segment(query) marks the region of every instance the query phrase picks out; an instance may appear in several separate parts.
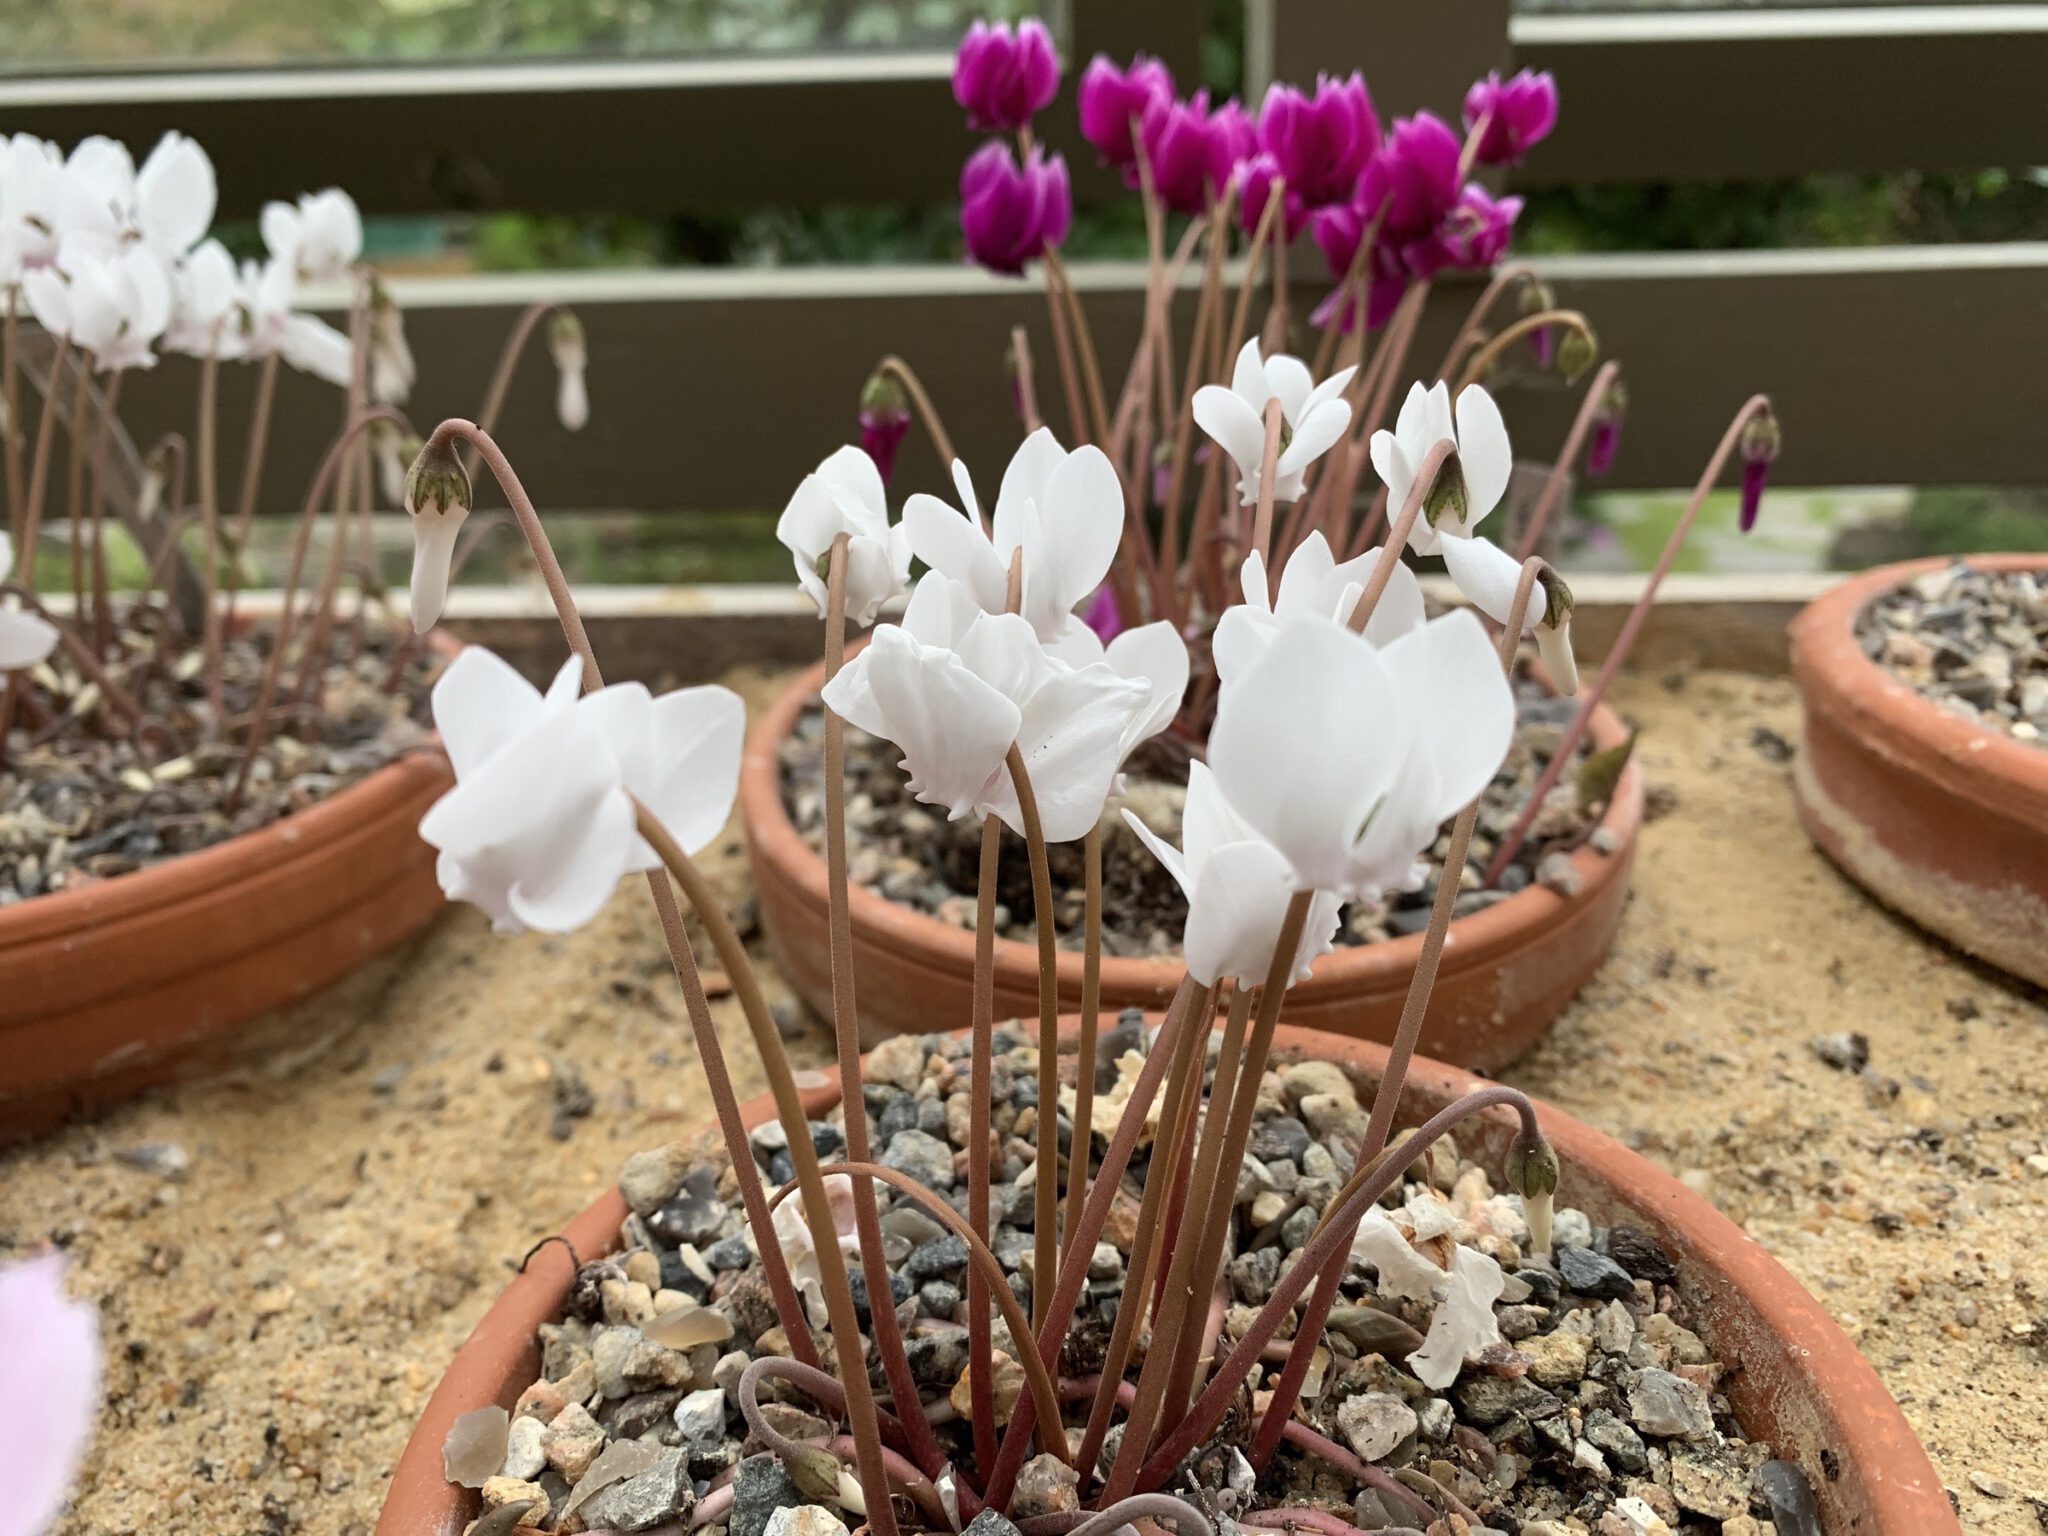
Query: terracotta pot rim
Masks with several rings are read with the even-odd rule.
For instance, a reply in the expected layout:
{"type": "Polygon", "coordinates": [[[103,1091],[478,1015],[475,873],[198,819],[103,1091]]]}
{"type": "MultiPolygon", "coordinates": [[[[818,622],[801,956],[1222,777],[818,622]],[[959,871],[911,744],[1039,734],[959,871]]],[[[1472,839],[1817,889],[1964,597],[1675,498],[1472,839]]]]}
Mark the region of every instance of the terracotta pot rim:
{"type": "Polygon", "coordinates": [[[1807,704],[1858,723],[1871,750],[1937,780],[1947,790],[2007,816],[2018,812],[2048,826],[2048,748],[2016,741],[2007,732],[1946,710],[1919,689],[1866,656],[1855,635],[1858,622],[1870,604],[1920,575],[1959,564],[1988,572],[2048,571],[2048,554],[1997,554],[1962,557],[1931,557],[1881,566],[1852,576],[1810,603],[1791,623],[1793,673],[1807,704]]]}
{"type": "MultiPolygon", "coordinates": [[[[1581,1201],[1588,1183],[1657,1228],[1668,1246],[1680,1246],[1681,1284],[1710,1307],[1716,1285],[1733,1289],[1764,1327],[1778,1362],[1795,1383],[1748,1408],[1799,1420],[1806,1438],[1822,1437],[1848,1476],[1861,1480],[1870,1526],[1838,1499],[1828,1499],[1822,1512],[1829,1536],[1876,1532],[1884,1536],[1959,1536],[1960,1527],[1938,1476],[1889,1391],[1828,1313],[1768,1252],[1701,1196],[1606,1134],[1538,1100],[1536,1110],[1565,1167],[1562,1196],[1581,1201]],[[1777,1403],[1788,1392],[1814,1401],[1777,1403]]],[[[459,1533],[472,1497],[443,1478],[440,1449],[452,1420],[468,1409],[513,1399],[523,1386],[539,1326],[559,1314],[573,1275],[567,1262],[536,1258],[494,1302],[461,1347],[438,1385],[399,1458],[375,1536],[459,1533]]],[[[1384,1046],[1283,1025],[1275,1037],[1275,1059],[1329,1059],[1376,1080],[1386,1058],[1384,1046]]],[[[561,1233],[584,1258],[613,1249],[628,1209],[614,1184],[561,1233]]],[[[1488,1085],[1488,1080],[1419,1056],[1412,1062],[1407,1093],[1421,1092],[1426,1102],[1447,1102],[1488,1085]]],[[[1732,1342],[1708,1342],[1733,1370],[1733,1390],[1744,1391],[1746,1366],[1732,1342]]],[[[807,1114],[814,1118],[839,1101],[835,1082],[805,1094],[807,1114]]],[[[742,1109],[749,1130],[774,1115],[765,1095],[742,1109]]],[[[1775,1430],[1774,1454],[1794,1455],[1782,1426],[1775,1430]]],[[[1830,1482],[1807,1466],[1817,1496],[1825,1498],[1830,1482]]],[[[1070,1015],[1062,1020],[1063,1037],[1076,1025],[1070,1015]]]]}
{"type": "MultiPolygon", "coordinates": [[[[1601,854],[1584,843],[1570,854],[1581,885],[1569,898],[1536,883],[1451,924],[1444,960],[1446,968],[1472,968],[1513,955],[1536,943],[1565,913],[1592,904],[1615,881],[1628,879],[1629,857],[1643,818],[1644,794],[1640,765],[1632,757],[1594,831],[1607,827],[1619,841],[1614,853],[1601,854]]],[[[823,662],[806,670],[758,718],[748,734],[737,795],[754,855],[775,865],[822,909],[829,885],[825,863],[803,840],[782,801],[778,750],[824,682],[823,662]]],[[[973,969],[975,936],[855,883],[849,893],[852,921],[871,943],[922,959],[928,968],[949,972],[973,969]]],[[[1311,976],[1289,993],[1299,1004],[1354,992],[1366,983],[1412,974],[1422,950],[1422,935],[1410,934],[1370,944],[1340,946],[1315,962],[1311,976]]],[[[1177,984],[1184,968],[1178,957],[1102,957],[1100,981],[1106,993],[1148,988],[1164,999],[1177,984]]],[[[998,937],[995,944],[997,971],[1021,967],[1036,975],[1036,949],[1029,943],[998,937]]],[[[1627,732],[1605,704],[1593,716],[1590,736],[1598,749],[1618,744],[1627,732]]],[[[1084,958],[1079,953],[1060,951],[1061,977],[1078,982],[1084,958]]]]}
{"type": "MultiPolygon", "coordinates": [[[[68,931],[109,924],[174,903],[195,900],[254,878],[284,864],[344,840],[360,825],[417,796],[427,783],[446,774],[446,759],[437,736],[430,732],[416,746],[313,805],[217,843],[110,879],[31,898],[0,909],[0,953],[15,945],[42,942],[68,931]]],[[[462,646],[438,628],[425,637],[428,647],[451,657],[462,646]]]]}

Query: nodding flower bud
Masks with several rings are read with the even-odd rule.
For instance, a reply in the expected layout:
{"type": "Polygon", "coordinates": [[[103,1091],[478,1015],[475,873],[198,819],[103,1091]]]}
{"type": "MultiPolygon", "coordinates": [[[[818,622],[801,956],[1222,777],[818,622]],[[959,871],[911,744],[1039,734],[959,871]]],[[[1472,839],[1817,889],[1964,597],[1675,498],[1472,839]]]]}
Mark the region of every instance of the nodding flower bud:
{"type": "Polygon", "coordinates": [[[445,602],[451,572],[456,536],[473,505],[472,485],[451,442],[435,438],[424,444],[406,477],[403,501],[413,523],[415,554],[409,603],[415,631],[425,633],[437,622],[445,602]]]}
{"type": "Polygon", "coordinates": [[[372,451],[377,465],[380,490],[385,501],[393,507],[404,507],[406,500],[406,484],[410,466],[423,448],[423,442],[417,435],[402,431],[394,423],[380,419],[369,428],[372,451]]]}
{"type": "Polygon", "coordinates": [[[1429,525],[1434,527],[1446,511],[1450,512],[1454,521],[1462,525],[1467,517],[1470,501],[1469,492],[1458,454],[1454,451],[1446,455],[1425,496],[1422,512],[1429,525]]]}
{"type": "Polygon", "coordinates": [[[910,416],[905,390],[893,375],[879,369],[869,377],[861,392],[859,404],[859,421],[862,448],[874,462],[885,486],[891,481],[897,454],[910,426],[910,416]]]}
{"type": "Polygon", "coordinates": [[[172,440],[167,438],[159,441],[143,461],[141,479],[136,493],[135,510],[138,519],[145,522],[154,518],[160,510],[168,477],[168,465],[174,451],[172,440]]]}
{"type": "Polygon", "coordinates": [[[549,336],[550,351],[558,371],[557,412],[562,425],[568,432],[580,431],[588,422],[590,410],[586,379],[587,348],[584,330],[577,316],[570,310],[558,309],[551,318],[549,336]]]}
{"type": "Polygon", "coordinates": [[[1610,472],[1618,451],[1628,398],[1626,385],[1617,378],[1607,386],[1593,416],[1591,436],[1584,463],[1585,474],[1598,479],[1610,472]]]}
{"type": "Polygon", "coordinates": [[[1740,440],[1743,468],[1739,530],[1746,534],[1752,530],[1756,522],[1771,466],[1778,455],[1781,445],[1781,430],[1774,411],[1767,405],[1745,423],[1740,440]]]}
{"type": "Polygon", "coordinates": [[[1559,693],[1568,698],[1578,691],[1578,670],[1570,639],[1569,625],[1575,604],[1570,588],[1555,571],[1545,566],[1537,577],[1544,593],[1544,611],[1534,628],[1539,658],[1559,693]]]}
{"type": "Polygon", "coordinates": [[[1557,347],[1556,362],[1567,383],[1573,382],[1592,367],[1598,356],[1597,340],[1589,328],[1574,326],[1566,330],[1557,347]]]}
{"type": "Polygon", "coordinates": [[[1523,1198],[1531,1232],[1532,1250],[1540,1256],[1550,1251],[1554,1195],[1559,1183],[1561,1166],[1555,1150],[1540,1133],[1532,1140],[1519,1133],[1506,1154],[1503,1172],[1508,1187],[1523,1198]]]}
{"type": "MultiPolygon", "coordinates": [[[[1556,295],[1551,286],[1540,278],[1530,277],[1521,284],[1518,303],[1519,313],[1525,318],[1556,308],[1556,295]]],[[[1555,363],[1558,339],[1555,326],[1544,325],[1530,332],[1529,341],[1537,366],[1545,370],[1555,363]]]]}
{"type": "Polygon", "coordinates": [[[370,388],[372,397],[379,404],[396,405],[407,400],[416,378],[416,364],[405,334],[402,310],[383,283],[372,276],[369,297],[370,326],[369,341],[370,388]]]}

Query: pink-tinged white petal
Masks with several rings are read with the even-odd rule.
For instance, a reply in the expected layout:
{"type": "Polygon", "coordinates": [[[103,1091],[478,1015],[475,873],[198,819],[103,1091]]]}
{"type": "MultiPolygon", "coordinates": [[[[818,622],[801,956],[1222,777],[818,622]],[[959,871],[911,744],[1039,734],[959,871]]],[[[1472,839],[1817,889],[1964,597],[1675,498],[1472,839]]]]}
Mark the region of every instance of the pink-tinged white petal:
{"type": "Polygon", "coordinates": [[[54,1527],[90,1442],[102,1395],[98,1309],[68,1297],[63,1289],[64,1260],[52,1253],[0,1268],[0,1491],[0,1532],[8,1536],[38,1536],[54,1527]]]}

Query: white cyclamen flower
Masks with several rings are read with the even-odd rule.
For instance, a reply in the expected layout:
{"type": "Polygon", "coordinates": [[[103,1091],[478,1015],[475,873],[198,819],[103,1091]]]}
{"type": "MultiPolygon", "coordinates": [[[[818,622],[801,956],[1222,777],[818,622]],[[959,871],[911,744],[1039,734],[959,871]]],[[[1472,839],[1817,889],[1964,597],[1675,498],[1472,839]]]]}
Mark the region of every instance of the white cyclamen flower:
{"type": "MultiPolygon", "coordinates": [[[[1505,494],[1512,469],[1512,449],[1498,406],[1482,386],[1469,385],[1458,394],[1454,411],[1448,386],[1440,381],[1427,391],[1419,382],[1412,385],[1391,433],[1382,429],[1371,438],[1371,457],[1396,512],[1405,504],[1426,455],[1441,439],[1453,440],[1465,488],[1465,508],[1446,507],[1433,523],[1426,514],[1416,519],[1408,544],[1417,555],[1439,555],[1447,572],[1467,600],[1497,623],[1506,624],[1520,573],[1520,562],[1475,531],[1505,494]]],[[[1523,629],[1536,634],[1539,650],[1559,689],[1568,695],[1576,690],[1576,672],[1568,632],[1569,607],[1545,603],[1539,593],[1523,629]]]]}
{"type": "MultiPolygon", "coordinates": [[[[12,672],[39,664],[52,652],[58,640],[58,630],[44,619],[10,604],[0,605],[0,672],[12,672]]],[[[0,581],[5,581],[13,566],[13,545],[8,534],[0,530],[0,581]]]]}
{"type": "Polygon", "coordinates": [[[575,930],[595,917],[623,875],[656,867],[659,859],[637,830],[633,801],[643,804],[686,851],[694,853],[718,834],[729,814],[736,788],[744,726],[744,709],[736,695],[720,687],[691,688],[653,698],[638,684],[615,685],[580,698],[581,660],[569,658],[544,696],[493,653],[472,645],[459,655],[433,688],[433,715],[458,781],[421,820],[421,837],[440,852],[436,871],[447,897],[479,906],[500,932],[575,930]]]}
{"type": "MultiPolygon", "coordinates": [[[[1182,849],[1175,850],[1126,808],[1123,819],[1173,877],[1189,903],[1183,945],[1188,972],[1200,985],[1213,986],[1225,975],[1246,986],[1264,983],[1279,939],[1292,891],[1291,869],[1286,858],[1232,809],[1205,763],[1191,762],[1182,825],[1182,849]]],[[[1319,892],[1313,898],[1296,953],[1289,985],[1307,978],[1312,960],[1332,950],[1341,904],[1335,893],[1319,892]]]]}
{"type": "Polygon", "coordinates": [[[293,367],[336,386],[346,386],[351,374],[352,350],[348,337],[327,322],[293,309],[298,282],[289,260],[274,258],[266,263],[244,262],[238,294],[243,318],[242,356],[252,360],[276,354],[293,367]]]}
{"type": "Polygon", "coordinates": [[[23,291],[33,315],[45,329],[91,355],[97,367],[104,371],[152,367],[156,361],[152,346],[171,320],[171,286],[160,256],[143,245],[126,246],[110,254],[99,254],[92,247],[67,245],[60,250],[55,266],[33,270],[23,277],[23,291]]]}
{"type": "MultiPolygon", "coordinates": [[[[1218,680],[1226,683],[1252,665],[1284,626],[1305,616],[1347,623],[1382,556],[1377,547],[1339,564],[1319,529],[1298,546],[1284,567],[1277,594],[1270,594],[1264,561],[1255,549],[1245,557],[1240,574],[1244,602],[1227,607],[1218,623],[1211,643],[1218,680]]],[[[1421,586],[1413,571],[1397,561],[1364,631],[1367,640],[1380,647],[1423,625],[1425,614],[1421,586]]]]}
{"type": "Polygon", "coordinates": [[[280,202],[267,203],[261,213],[260,228],[271,257],[285,261],[299,277],[313,282],[343,279],[363,252],[362,220],[353,199],[338,187],[300,196],[296,205],[280,202]]]}
{"type": "Polygon", "coordinates": [[[15,1536],[38,1536],[54,1527],[91,1439],[100,1400],[102,1380],[98,1312],[91,1304],[70,1299],[63,1289],[64,1260],[51,1253],[0,1268],[0,1472],[8,1489],[0,1514],[0,1530],[15,1536]]]}
{"type": "Polygon", "coordinates": [[[0,286],[11,287],[19,283],[25,271],[54,262],[61,241],[71,186],[66,176],[64,156],[57,146],[27,133],[0,138],[0,286]]]}
{"type": "Polygon", "coordinates": [[[589,422],[590,408],[587,383],[587,346],[583,327],[575,314],[565,309],[556,311],[550,320],[549,339],[550,351],[558,373],[557,413],[562,426],[570,432],[580,431],[589,422]]]}
{"type": "Polygon", "coordinates": [[[962,586],[934,573],[917,584],[901,625],[884,626],[824,689],[824,702],[849,723],[898,745],[913,794],[956,818],[994,814],[1021,834],[1021,809],[1004,759],[1013,743],[1021,751],[1048,842],[1077,840],[1099,821],[1121,759],[1125,739],[1152,704],[1148,684],[1120,676],[1102,661],[1075,668],[1050,656],[1021,616],[983,613],[962,586]]]}
{"type": "Polygon", "coordinates": [[[168,261],[175,261],[201,242],[211,224],[217,204],[216,174],[208,155],[196,142],[180,132],[169,131],[161,139],[134,177],[133,227],[137,237],[168,261]]]}
{"type": "Polygon", "coordinates": [[[238,319],[242,297],[236,265],[224,246],[217,240],[206,240],[182,258],[171,272],[172,314],[162,340],[163,349],[201,358],[211,355],[229,359],[241,355],[246,339],[238,319]]]}
{"type": "Polygon", "coordinates": [[[1229,804],[1288,859],[1296,890],[1326,890],[1370,900],[1409,876],[1416,856],[1434,837],[1437,824],[1484,788],[1503,760],[1513,725],[1513,698],[1485,633],[1468,612],[1435,621],[1381,648],[1333,621],[1307,616],[1284,626],[1253,665],[1222,688],[1207,759],[1229,804]]]}
{"type": "Polygon", "coordinates": [[[1048,428],[1041,428],[1024,441],[1004,473],[988,537],[981,532],[979,504],[966,466],[956,459],[951,469],[965,513],[928,494],[912,495],[902,515],[913,552],[935,571],[964,586],[983,613],[1000,614],[1007,609],[1008,574],[1014,553],[1022,550],[1022,614],[1040,640],[1057,655],[1086,663],[1092,633],[1073,610],[1099,587],[1119,547],[1126,513],[1122,486],[1107,456],[1092,444],[1067,453],[1048,428]]]}
{"type": "Polygon", "coordinates": [[[1293,356],[1278,353],[1262,362],[1256,338],[1247,342],[1236,359],[1231,386],[1207,385],[1196,391],[1192,413],[1205,432],[1227,451],[1239,469],[1238,491],[1243,505],[1256,504],[1264,458],[1266,408],[1272,400],[1279,400],[1284,420],[1275,484],[1275,501],[1291,502],[1303,495],[1305,470],[1341,438],[1350,421],[1350,405],[1340,397],[1357,370],[1348,367],[1316,386],[1306,365],[1293,356]]]}
{"type": "Polygon", "coordinates": [[[851,621],[863,627],[873,623],[883,605],[908,589],[911,551],[906,527],[889,524],[884,484],[874,461],[861,449],[849,446],[835,451],[801,482],[777,523],[776,537],[792,554],[798,584],[824,616],[828,602],[825,559],[840,533],[850,534],[846,558],[846,614],[851,621]]]}

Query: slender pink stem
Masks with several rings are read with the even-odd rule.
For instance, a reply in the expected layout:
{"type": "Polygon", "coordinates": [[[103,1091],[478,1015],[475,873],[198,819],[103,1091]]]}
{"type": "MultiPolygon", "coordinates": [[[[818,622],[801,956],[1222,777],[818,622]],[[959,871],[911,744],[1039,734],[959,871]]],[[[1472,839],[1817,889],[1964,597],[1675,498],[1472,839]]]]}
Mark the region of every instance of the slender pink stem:
{"type": "Polygon", "coordinates": [[[1516,553],[1517,560],[1527,560],[1533,554],[1561,497],[1563,486],[1578,461],[1588,435],[1610,388],[1621,370],[1618,361],[1610,360],[1600,366],[1582,400],[1566,439],[1546,478],[1537,502],[1528,519],[1516,553]]]}

